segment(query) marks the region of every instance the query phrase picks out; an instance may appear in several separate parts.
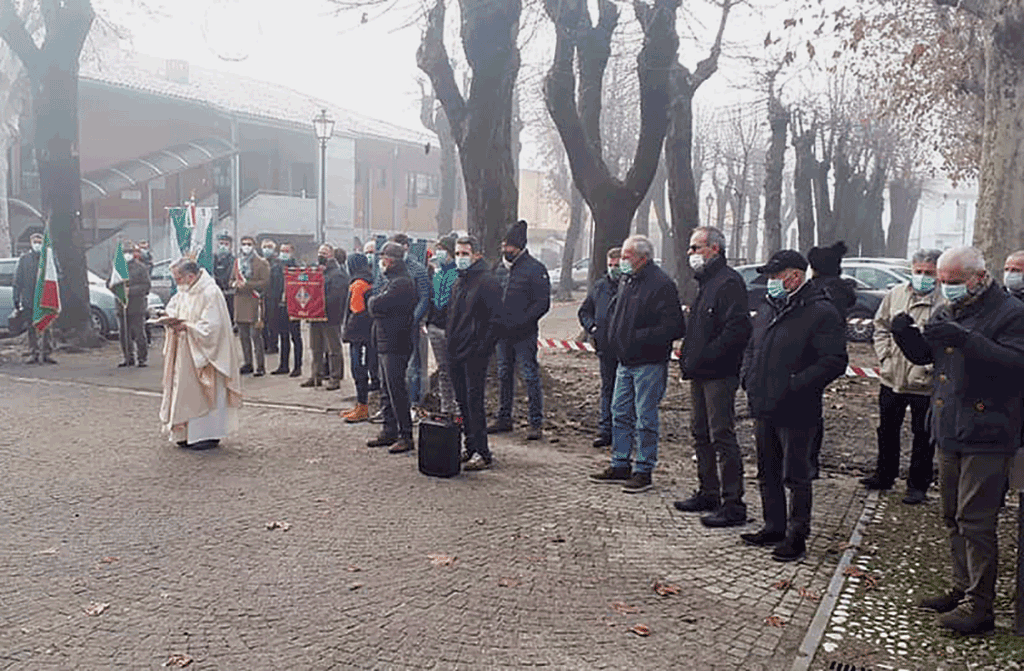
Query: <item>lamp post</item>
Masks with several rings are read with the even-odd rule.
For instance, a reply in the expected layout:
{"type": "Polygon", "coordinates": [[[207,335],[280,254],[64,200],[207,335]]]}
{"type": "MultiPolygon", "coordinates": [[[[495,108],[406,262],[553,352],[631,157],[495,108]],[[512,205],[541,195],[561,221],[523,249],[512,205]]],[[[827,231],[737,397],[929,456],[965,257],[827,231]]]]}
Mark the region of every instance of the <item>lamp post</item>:
{"type": "Polygon", "coordinates": [[[322,109],[320,114],[312,120],[315,135],[320,144],[320,160],[319,211],[317,226],[317,243],[322,245],[325,241],[326,229],[326,166],[327,144],[332,135],[335,122],[327,114],[326,109],[322,109]]]}
{"type": "Polygon", "coordinates": [[[711,211],[714,200],[714,196],[709,192],[706,197],[705,203],[706,201],[707,221],[706,226],[710,227],[711,223],[711,211]]]}

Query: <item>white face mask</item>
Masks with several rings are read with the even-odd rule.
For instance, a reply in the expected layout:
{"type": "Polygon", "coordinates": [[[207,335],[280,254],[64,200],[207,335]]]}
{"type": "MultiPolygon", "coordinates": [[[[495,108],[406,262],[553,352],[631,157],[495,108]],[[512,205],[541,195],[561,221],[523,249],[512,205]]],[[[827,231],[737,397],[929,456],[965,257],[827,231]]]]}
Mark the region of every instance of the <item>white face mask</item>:
{"type": "Polygon", "coordinates": [[[1007,288],[1012,291],[1018,291],[1024,288],[1024,273],[1017,271],[1009,271],[1004,274],[1004,283],[1007,288]]]}
{"type": "Polygon", "coordinates": [[[448,257],[447,255],[447,251],[443,249],[439,249],[441,250],[436,250],[434,254],[434,258],[438,264],[442,264],[446,262],[448,257]]]}
{"type": "Polygon", "coordinates": [[[33,251],[39,253],[37,252],[41,252],[42,247],[42,243],[33,242],[31,245],[33,251]]]}
{"type": "Polygon", "coordinates": [[[291,253],[286,251],[282,251],[279,256],[282,261],[287,261],[291,259],[291,253]]]}
{"type": "Polygon", "coordinates": [[[124,253],[126,254],[123,254],[125,262],[131,262],[133,258],[133,255],[129,253],[124,253]]]}
{"type": "Polygon", "coordinates": [[[689,264],[692,270],[697,273],[701,272],[704,268],[706,264],[706,259],[700,254],[692,254],[688,257],[689,259],[689,264]]]}
{"type": "Polygon", "coordinates": [[[467,270],[472,264],[472,260],[470,256],[457,256],[455,259],[456,266],[458,270],[467,270]]]}
{"type": "Polygon", "coordinates": [[[242,254],[248,255],[249,254],[253,251],[253,246],[251,245],[243,244],[240,248],[242,254]]]}
{"type": "Polygon", "coordinates": [[[268,248],[263,248],[262,252],[263,252],[263,257],[268,258],[274,255],[274,251],[273,248],[266,247],[268,248]]]}

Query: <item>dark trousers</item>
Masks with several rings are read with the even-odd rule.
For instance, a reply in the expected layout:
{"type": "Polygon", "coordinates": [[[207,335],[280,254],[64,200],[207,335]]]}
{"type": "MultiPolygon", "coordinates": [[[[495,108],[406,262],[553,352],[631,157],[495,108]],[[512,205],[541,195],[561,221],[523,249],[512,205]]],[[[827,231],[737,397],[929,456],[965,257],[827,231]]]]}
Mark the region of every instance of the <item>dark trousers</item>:
{"type": "Polygon", "coordinates": [[[616,357],[603,354],[599,354],[599,366],[601,379],[599,435],[611,441],[612,431],[612,416],[611,407],[615,384],[618,362],[616,357]]]}
{"type": "Polygon", "coordinates": [[[378,353],[380,373],[382,383],[381,408],[384,420],[383,431],[384,435],[412,440],[412,426],[409,397],[406,385],[406,374],[409,356],[389,353],[378,353]]]}
{"type": "Polygon", "coordinates": [[[28,343],[32,357],[49,357],[52,347],[51,337],[49,327],[40,335],[33,325],[29,324],[27,329],[28,337],[28,343]]]}
{"type": "Polygon", "coordinates": [[[119,326],[119,338],[124,360],[130,362],[146,363],[148,356],[148,342],[146,336],[145,324],[146,314],[128,314],[127,317],[121,314],[121,322],[119,326]],[[133,352],[133,342],[135,346],[133,352]]]}
{"type": "Polygon", "coordinates": [[[778,427],[770,419],[755,419],[755,438],[758,462],[758,475],[765,528],[773,532],[785,532],[787,536],[806,539],[809,534],[812,503],[812,482],[810,478],[809,452],[817,427],[798,428],[778,427]],[[787,513],[786,489],[789,489],[789,504],[787,513]]]}
{"type": "Polygon", "coordinates": [[[897,478],[899,473],[901,446],[901,431],[907,408],[910,408],[913,439],[907,482],[907,488],[926,492],[933,479],[934,444],[930,437],[926,422],[926,417],[930,403],[930,397],[924,395],[895,393],[890,387],[880,384],[879,401],[878,452],[876,473],[881,483],[892,484],[897,478]]]}
{"type": "Polygon", "coordinates": [[[357,403],[364,405],[368,403],[369,371],[367,357],[367,344],[353,342],[349,344],[351,370],[357,394],[357,403]]]}
{"type": "Polygon", "coordinates": [[[465,451],[471,454],[476,453],[485,459],[491,459],[486,428],[485,387],[489,356],[471,358],[458,362],[450,362],[451,380],[455,396],[463,418],[463,431],[465,435],[465,451]]]}
{"type": "Polygon", "coordinates": [[[311,347],[313,351],[311,378],[316,379],[324,379],[329,376],[332,380],[340,380],[342,376],[342,354],[339,328],[335,325],[329,325],[325,322],[311,322],[310,331],[311,347]],[[328,358],[325,370],[325,352],[328,358]]]}
{"type": "MultiPolygon", "coordinates": [[[[265,324],[263,330],[263,339],[265,351],[268,353],[276,353],[278,350],[278,335],[275,321],[268,319],[265,324]]],[[[267,311],[265,314],[269,314],[267,311]]]]}
{"type": "Polygon", "coordinates": [[[366,355],[365,360],[369,374],[370,386],[380,388],[381,383],[380,378],[380,374],[379,359],[375,345],[371,342],[366,345],[366,355]]]}
{"type": "Polygon", "coordinates": [[[234,297],[235,295],[233,290],[229,293],[224,293],[222,290],[228,310],[232,325],[236,324],[235,323],[234,316],[234,297]]]}
{"type": "Polygon", "coordinates": [[[261,371],[265,369],[265,353],[263,344],[262,327],[257,329],[254,323],[238,323],[239,335],[242,349],[244,364],[247,366],[253,366],[253,353],[255,352],[256,369],[261,371]]]}
{"type": "Polygon", "coordinates": [[[278,311],[277,331],[280,341],[279,347],[280,357],[279,369],[288,369],[289,356],[294,344],[294,369],[298,370],[302,368],[303,348],[301,329],[301,322],[288,319],[287,309],[279,306],[278,311]]]}
{"type": "Polygon", "coordinates": [[[537,358],[537,337],[535,333],[516,340],[499,340],[497,344],[497,365],[500,384],[500,406],[497,417],[500,422],[512,423],[512,408],[515,389],[515,369],[518,362],[520,374],[527,388],[528,400],[528,418],[531,427],[540,428],[543,421],[543,394],[537,358]]]}
{"type": "Polygon", "coordinates": [[[939,467],[939,485],[943,520],[949,534],[953,578],[952,587],[964,592],[977,609],[993,614],[998,563],[997,516],[1005,495],[1008,474],[1015,458],[1008,454],[968,454],[940,449],[938,457],[939,467]]]}
{"type": "Polygon", "coordinates": [[[738,386],[738,376],[728,378],[690,381],[692,406],[691,429],[698,466],[699,490],[701,494],[721,499],[723,507],[745,512],[746,508],[743,502],[744,487],[742,458],[735,430],[735,397],[738,386]]]}

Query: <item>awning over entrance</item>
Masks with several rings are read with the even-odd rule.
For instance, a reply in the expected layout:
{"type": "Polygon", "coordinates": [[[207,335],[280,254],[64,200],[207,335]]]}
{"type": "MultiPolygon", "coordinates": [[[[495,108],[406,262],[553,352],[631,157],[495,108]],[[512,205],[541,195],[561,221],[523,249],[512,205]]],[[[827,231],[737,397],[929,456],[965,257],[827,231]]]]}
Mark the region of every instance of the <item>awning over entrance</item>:
{"type": "Polygon", "coordinates": [[[204,138],[177,145],[137,158],[122,162],[114,166],[90,172],[82,176],[82,202],[85,204],[111,196],[125,190],[139,188],[148,181],[155,178],[171,176],[189,169],[207,164],[235,154],[237,150],[226,140],[219,138],[204,138]]]}

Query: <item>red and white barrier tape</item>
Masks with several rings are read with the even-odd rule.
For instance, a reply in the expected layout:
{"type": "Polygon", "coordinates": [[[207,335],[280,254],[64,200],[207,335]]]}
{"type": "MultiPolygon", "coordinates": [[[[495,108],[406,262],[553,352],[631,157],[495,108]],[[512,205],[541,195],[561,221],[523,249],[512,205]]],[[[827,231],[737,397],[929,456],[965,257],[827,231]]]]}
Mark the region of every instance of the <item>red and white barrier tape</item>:
{"type": "MultiPolygon", "coordinates": [[[[554,339],[549,339],[541,338],[537,340],[539,348],[560,350],[577,351],[596,352],[595,347],[591,343],[554,339]]],[[[849,377],[880,378],[879,371],[877,368],[867,368],[852,366],[848,366],[845,375],[849,377]]],[[[671,354],[671,360],[678,360],[679,356],[679,351],[673,350],[671,354]]]]}

